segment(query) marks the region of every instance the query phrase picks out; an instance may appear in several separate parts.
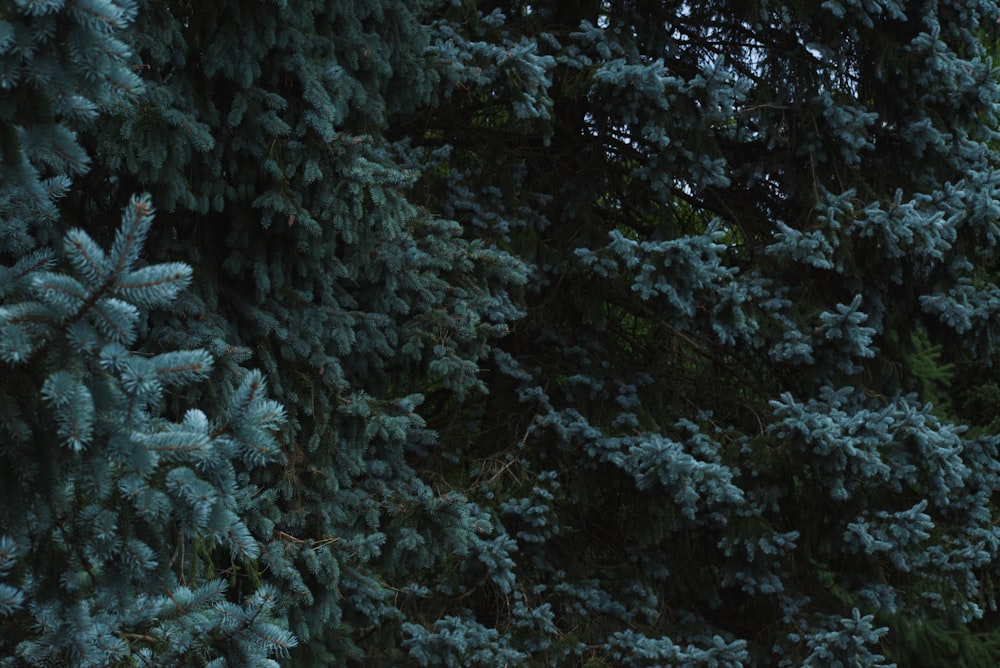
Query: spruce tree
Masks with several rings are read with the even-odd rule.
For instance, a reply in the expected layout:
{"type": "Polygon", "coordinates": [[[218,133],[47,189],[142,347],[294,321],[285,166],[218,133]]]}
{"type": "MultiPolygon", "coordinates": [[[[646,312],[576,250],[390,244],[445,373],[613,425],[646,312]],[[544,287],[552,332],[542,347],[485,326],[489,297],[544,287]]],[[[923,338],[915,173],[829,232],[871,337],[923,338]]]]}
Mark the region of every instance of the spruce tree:
{"type": "MultiPolygon", "coordinates": [[[[450,619],[497,629],[539,665],[910,665],[916,655],[931,665],[995,665],[999,655],[984,618],[995,606],[997,443],[988,396],[952,385],[957,373],[979,368],[978,384],[989,383],[996,328],[995,250],[997,246],[996,73],[991,62],[999,9],[993,2],[520,2],[459,3],[441,11],[433,52],[452,66],[440,105],[395,117],[390,125],[423,174],[419,186],[441,212],[519,256],[530,267],[522,317],[491,355],[488,396],[466,422],[441,436],[467,468],[466,492],[508,533],[504,559],[488,564],[482,586],[463,589],[460,603],[441,598],[450,619]]],[[[456,621],[408,626],[413,656],[428,666],[456,634],[456,621]]]]}
{"type": "Polygon", "coordinates": [[[296,665],[341,665],[352,659],[379,663],[400,657],[401,598],[421,599],[425,579],[438,580],[444,559],[488,549],[495,534],[486,515],[415,467],[438,447],[420,404],[433,393],[443,405],[484,391],[479,361],[518,312],[505,290],[523,281],[521,263],[483,240],[466,238],[459,223],[439,217],[411,196],[413,179],[383,135],[390,114],[432,103],[437,77],[426,65],[431,30],[405,2],[209,3],[16,2],[0,13],[3,56],[3,226],[0,350],[4,371],[3,524],[0,533],[0,652],[8,665],[271,665],[282,658],[296,665]]]}
{"type": "Polygon", "coordinates": [[[243,479],[249,469],[285,460],[275,436],[286,418],[280,405],[267,397],[262,374],[249,369],[239,374],[209,416],[190,401],[189,389],[213,375],[214,357],[198,347],[150,345],[149,329],[155,313],[171,306],[191,281],[191,267],[181,262],[149,262],[144,251],[153,240],[154,207],[147,195],[105,199],[117,203],[93,219],[74,209],[64,216],[59,200],[72,192],[71,179],[84,177],[91,159],[79,137],[103,115],[125,113],[143,94],[143,84],[131,69],[129,48],[121,38],[136,9],[126,2],[63,6],[62,2],[7,6],[0,16],[4,89],[0,210],[0,361],[4,367],[0,419],[3,434],[0,527],[0,643],[3,665],[105,666],[122,662],[149,664],[204,663],[225,656],[248,664],[286,655],[297,642],[275,612],[277,590],[266,582],[241,595],[227,596],[226,578],[199,574],[214,551],[235,569],[251,566],[260,556],[260,544],[250,532],[246,510],[252,491],[243,479]]]}

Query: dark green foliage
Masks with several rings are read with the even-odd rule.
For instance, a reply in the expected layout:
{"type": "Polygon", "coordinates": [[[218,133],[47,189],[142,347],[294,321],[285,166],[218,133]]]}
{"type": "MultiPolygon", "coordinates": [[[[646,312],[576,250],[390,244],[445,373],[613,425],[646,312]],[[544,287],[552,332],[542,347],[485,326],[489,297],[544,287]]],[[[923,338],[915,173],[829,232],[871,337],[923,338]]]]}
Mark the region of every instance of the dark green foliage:
{"type": "Polygon", "coordinates": [[[974,668],[994,666],[1000,658],[1000,644],[994,632],[987,625],[983,631],[980,624],[970,625],[954,625],[931,619],[911,619],[898,616],[885,619],[899,639],[890,647],[889,657],[899,665],[915,668],[929,668],[940,665],[959,666],[974,668]]]}

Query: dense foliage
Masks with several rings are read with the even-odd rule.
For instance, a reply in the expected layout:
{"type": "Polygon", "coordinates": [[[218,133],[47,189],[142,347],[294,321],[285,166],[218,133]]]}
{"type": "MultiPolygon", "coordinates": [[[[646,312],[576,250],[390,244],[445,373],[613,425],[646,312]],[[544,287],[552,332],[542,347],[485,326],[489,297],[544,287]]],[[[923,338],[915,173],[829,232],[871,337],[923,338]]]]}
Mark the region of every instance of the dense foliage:
{"type": "Polygon", "coordinates": [[[0,665],[398,665],[775,666],[998,665],[1000,638],[992,627],[1000,534],[992,496],[1000,486],[999,382],[991,366],[1000,325],[997,75],[991,60],[1000,8],[988,1],[519,2],[17,0],[0,7],[0,631],[0,665]]]}

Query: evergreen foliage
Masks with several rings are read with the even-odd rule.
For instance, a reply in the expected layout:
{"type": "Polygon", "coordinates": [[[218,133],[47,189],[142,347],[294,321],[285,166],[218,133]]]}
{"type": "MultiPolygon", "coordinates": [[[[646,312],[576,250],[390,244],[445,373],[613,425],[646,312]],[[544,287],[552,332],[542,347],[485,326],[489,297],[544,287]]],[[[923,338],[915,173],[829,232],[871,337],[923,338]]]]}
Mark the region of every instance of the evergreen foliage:
{"type": "Polygon", "coordinates": [[[832,666],[997,665],[999,641],[991,626],[1000,535],[992,497],[1000,487],[993,352],[998,330],[997,75],[990,60],[1000,8],[990,1],[885,2],[408,1],[258,3],[107,0],[18,0],[0,9],[0,426],[0,664],[5,665],[832,666]]]}
{"type": "MultiPolygon", "coordinates": [[[[990,59],[998,11],[995,3],[595,2],[463,3],[441,13],[435,50],[457,66],[456,83],[433,113],[398,116],[399,138],[427,164],[420,183],[445,213],[520,256],[531,267],[523,317],[492,354],[490,395],[455,458],[471,463],[469,495],[492,512],[514,541],[515,590],[532,606],[546,608],[560,633],[531,655],[537,664],[666,665],[907,665],[915,637],[934,638],[921,658],[935,665],[996,665],[996,645],[987,625],[960,632],[995,608],[997,438],[989,400],[957,379],[973,367],[985,387],[995,344],[996,147],[996,75],[990,59]]],[[[477,619],[517,628],[507,591],[489,586],[465,598],[477,619]]]]}

